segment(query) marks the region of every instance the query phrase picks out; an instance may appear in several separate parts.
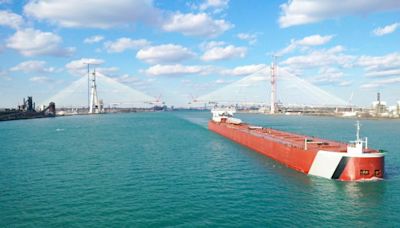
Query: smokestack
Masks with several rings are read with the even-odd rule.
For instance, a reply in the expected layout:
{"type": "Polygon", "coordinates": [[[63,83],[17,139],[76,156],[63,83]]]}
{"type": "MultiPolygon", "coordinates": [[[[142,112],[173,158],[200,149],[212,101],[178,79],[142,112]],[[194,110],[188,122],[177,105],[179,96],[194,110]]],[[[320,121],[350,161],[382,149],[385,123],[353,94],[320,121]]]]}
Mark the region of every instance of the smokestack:
{"type": "Polygon", "coordinates": [[[28,96],[27,105],[27,111],[32,112],[33,110],[33,100],[31,96],[28,96]]]}
{"type": "Polygon", "coordinates": [[[377,99],[379,105],[381,102],[380,96],[380,92],[377,93],[377,99]]]}

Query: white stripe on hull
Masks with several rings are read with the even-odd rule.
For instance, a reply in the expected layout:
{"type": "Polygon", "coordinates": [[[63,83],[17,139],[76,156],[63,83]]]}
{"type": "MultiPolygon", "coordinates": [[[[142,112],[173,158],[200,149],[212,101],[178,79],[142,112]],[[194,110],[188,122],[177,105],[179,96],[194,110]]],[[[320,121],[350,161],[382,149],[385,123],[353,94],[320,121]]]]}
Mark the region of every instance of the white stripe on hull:
{"type": "Polygon", "coordinates": [[[335,171],[338,166],[339,163],[345,153],[338,153],[326,151],[318,151],[318,152],[313,162],[308,174],[327,178],[331,179],[331,178],[335,171]]]}

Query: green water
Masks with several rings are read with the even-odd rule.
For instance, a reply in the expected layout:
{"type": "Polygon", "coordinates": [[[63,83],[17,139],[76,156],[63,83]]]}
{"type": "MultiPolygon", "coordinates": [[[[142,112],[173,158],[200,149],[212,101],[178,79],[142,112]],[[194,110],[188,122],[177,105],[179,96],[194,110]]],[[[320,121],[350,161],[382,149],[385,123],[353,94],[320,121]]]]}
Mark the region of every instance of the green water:
{"type": "MultiPolygon", "coordinates": [[[[386,181],[347,183],[307,176],[287,168],[263,156],[249,150],[207,130],[206,125],[210,114],[206,112],[175,112],[169,113],[139,113],[68,117],[4,122],[0,122],[0,227],[60,227],[64,226],[97,227],[220,226],[301,226],[311,227],[320,226],[395,227],[400,225],[400,120],[362,120],[362,134],[369,137],[370,147],[387,150],[386,159],[386,181]]],[[[251,123],[309,135],[344,141],[354,139],[354,120],[291,116],[270,116],[243,114],[238,116],[251,123]]]]}

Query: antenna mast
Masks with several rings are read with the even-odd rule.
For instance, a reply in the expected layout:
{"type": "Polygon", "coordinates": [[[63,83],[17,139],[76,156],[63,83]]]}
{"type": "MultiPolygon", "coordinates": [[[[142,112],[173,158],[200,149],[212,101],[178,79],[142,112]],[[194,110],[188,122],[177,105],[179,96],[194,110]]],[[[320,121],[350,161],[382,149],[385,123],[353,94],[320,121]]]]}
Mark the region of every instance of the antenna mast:
{"type": "Polygon", "coordinates": [[[357,119],[356,126],[356,141],[359,141],[360,139],[360,123],[357,119]]]}
{"type": "Polygon", "coordinates": [[[271,100],[270,104],[271,108],[270,110],[270,114],[275,114],[276,112],[276,84],[277,66],[276,62],[277,56],[275,55],[273,55],[273,61],[271,65],[271,100]]]}

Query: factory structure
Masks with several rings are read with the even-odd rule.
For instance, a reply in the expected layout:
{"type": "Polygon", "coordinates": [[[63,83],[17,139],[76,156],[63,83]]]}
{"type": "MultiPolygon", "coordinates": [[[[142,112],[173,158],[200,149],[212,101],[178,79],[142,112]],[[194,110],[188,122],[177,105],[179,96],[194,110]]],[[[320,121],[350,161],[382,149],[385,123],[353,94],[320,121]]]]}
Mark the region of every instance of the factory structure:
{"type": "Polygon", "coordinates": [[[54,102],[50,102],[48,106],[42,106],[38,109],[36,109],[36,106],[33,100],[32,96],[28,96],[27,99],[23,99],[22,105],[18,105],[17,108],[15,108],[0,110],[0,121],[14,120],[23,119],[44,118],[47,117],[55,117],[56,115],[56,111],[55,104],[54,102]]]}
{"type": "Polygon", "coordinates": [[[381,100],[381,94],[382,93],[378,92],[376,101],[372,102],[372,108],[370,112],[370,114],[374,117],[378,117],[395,118],[399,118],[400,116],[400,101],[396,101],[398,102],[396,104],[392,106],[388,106],[387,102],[381,100]]]}

